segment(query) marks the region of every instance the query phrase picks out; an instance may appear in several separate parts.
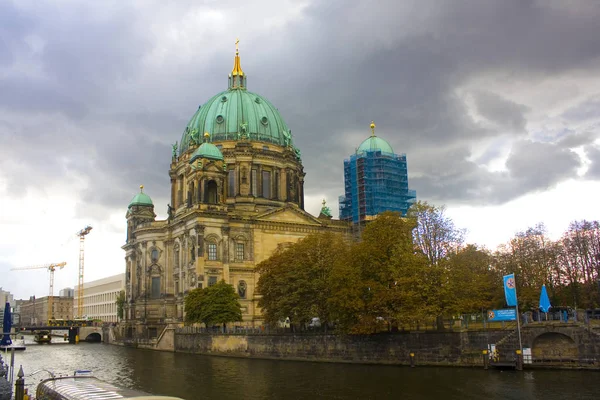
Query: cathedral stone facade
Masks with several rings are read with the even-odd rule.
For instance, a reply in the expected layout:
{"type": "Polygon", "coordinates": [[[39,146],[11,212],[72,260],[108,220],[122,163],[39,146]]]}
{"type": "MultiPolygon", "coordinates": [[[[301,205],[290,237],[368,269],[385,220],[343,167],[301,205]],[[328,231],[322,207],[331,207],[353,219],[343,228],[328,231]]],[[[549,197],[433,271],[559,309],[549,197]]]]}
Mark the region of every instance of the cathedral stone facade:
{"type": "Polygon", "coordinates": [[[349,223],[332,219],[325,204],[318,219],[304,211],[304,174],[300,152],[293,143],[291,133],[277,109],[266,98],[246,90],[247,75],[241,70],[239,54],[236,50],[233,69],[229,77],[229,89],[214,96],[198,109],[186,127],[179,143],[174,144],[170,168],[171,196],[167,220],[157,220],[152,201],[142,190],[132,199],[127,212],[127,240],[123,248],[126,253],[126,293],[125,318],[128,322],[149,327],[183,322],[185,316],[184,297],[190,290],[210,286],[222,279],[234,286],[239,296],[245,325],[259,325],[262,321],[258,302],[256,265],[267,258],[279,247],[293,243],[309,234],[326,230],[348,232],[349,223]]]}

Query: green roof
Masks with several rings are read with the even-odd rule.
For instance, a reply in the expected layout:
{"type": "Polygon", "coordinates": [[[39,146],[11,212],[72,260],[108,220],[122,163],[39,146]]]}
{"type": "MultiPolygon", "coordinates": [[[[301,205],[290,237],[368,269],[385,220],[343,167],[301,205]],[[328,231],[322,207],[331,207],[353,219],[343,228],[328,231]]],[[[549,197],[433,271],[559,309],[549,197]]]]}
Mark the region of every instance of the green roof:
{"type": "Polygon", "coordinates": [[[209,133],[212,141],[239,140],[245,136],[246,140],[272,143],[283,146],[292,146],[291,133],[276,107],[265,98],[239,87],[224,91],[214,96],[197,110],[184,130],[180,143],[180,154],[186,151],[194,141],[197,143],[201,142],[205,132],[209,133]]]}
{"type": "Polygon", "coordinates": [[[383,153],[387,153],[394,154],[393,150],[389,143],[383,139],[376,136],[372,135],[361,143],[361,144],[357,150],[357,153],[369,151],[380,151],[383,153]]]}
{"type": "Polygon", "coordinates": [[[216,146],[208,142],[206,142],[199,146],[190,159],[190,163],[194,162],[197,158],[204,158],[218,160],[223,160],[223,156],[220,150],[216,146]]]}
{"type": "Polygon", "coordinates": [[[153,203],[150,197],[146,194],[142,192],[141,192],[137,194],[136,194],[131,201],[128,207],[129,208],[133,206],[153,206],[153,203]]]}

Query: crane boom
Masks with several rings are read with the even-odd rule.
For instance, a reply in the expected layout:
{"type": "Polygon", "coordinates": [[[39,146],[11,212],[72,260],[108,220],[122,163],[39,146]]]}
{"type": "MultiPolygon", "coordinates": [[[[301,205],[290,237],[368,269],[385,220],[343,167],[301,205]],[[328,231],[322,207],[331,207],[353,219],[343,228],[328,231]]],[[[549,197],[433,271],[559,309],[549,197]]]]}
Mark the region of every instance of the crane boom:
{"type": "Polygon", "coordinates": [[[77,233],[77,236],[79,236],[80,242],[79,263],[78,296],[78,308],[77,312],[79,317],[83,317],[83,302],[84,290],[83,286],[84,282],[84,240],[86,235],[89,234],[93,227],[89,225],[77,233]]]}
{"type": "Polygon", "coordinates": [[[42,269],[47,269],[50,273],[49,284],[48,307],[48,321],[54,318],[53,299],[54,273],[56,268],[61,269],[66,266],[66,262],[61,262],[59,263],[53,263],[38,265],[23,267],[15,268],[11,268],[11,270],[21,270],[42,269]]]}

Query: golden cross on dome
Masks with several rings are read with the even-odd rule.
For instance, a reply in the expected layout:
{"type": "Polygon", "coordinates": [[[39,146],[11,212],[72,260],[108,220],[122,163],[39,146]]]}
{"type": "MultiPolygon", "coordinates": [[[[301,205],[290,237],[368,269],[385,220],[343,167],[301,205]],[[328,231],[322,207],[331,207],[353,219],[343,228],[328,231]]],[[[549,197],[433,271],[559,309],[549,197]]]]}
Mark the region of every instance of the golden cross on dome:
{"type": "Polygon", "coordinates": [[[143,192],[144,185],[140,185],[140,190],[142,194],[143,192]]]}
{"type": "Polygon", "coordinates": [[[239,42],[239,38],[236,38],[236,43],[235,41],[236,49],[236,55],[240,54],[239,53],[239,49],[238,46],[239,42]]]}
{"type": "Polygon", "coordinates": [[[375,124],[373,120],[370,125],[370,127],[372,131],[372,136],[375,136],[375,133],[374,133],[376,125],[375,124]]]}
{"type": "Polygon", "coordinates": [[[323,208],[326,204],[326,200],[324,199],[323,198],[322,202],[323,208]]]}

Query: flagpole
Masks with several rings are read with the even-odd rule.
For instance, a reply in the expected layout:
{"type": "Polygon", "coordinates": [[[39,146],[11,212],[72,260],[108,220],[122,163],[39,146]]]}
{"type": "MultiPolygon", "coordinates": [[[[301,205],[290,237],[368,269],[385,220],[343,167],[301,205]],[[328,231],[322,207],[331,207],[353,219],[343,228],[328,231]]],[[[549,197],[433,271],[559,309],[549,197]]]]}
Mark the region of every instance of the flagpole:
{"type": "Polygon", "coordinates": [[[520,318],[518,304],[518,298],[516,280],[516,275],[514,275],[515,277],[515,288],[516,308],[516,312],[517,326],[519,342],[519,348],[522,355],[523,350],[520,326],[520,318]]]}

